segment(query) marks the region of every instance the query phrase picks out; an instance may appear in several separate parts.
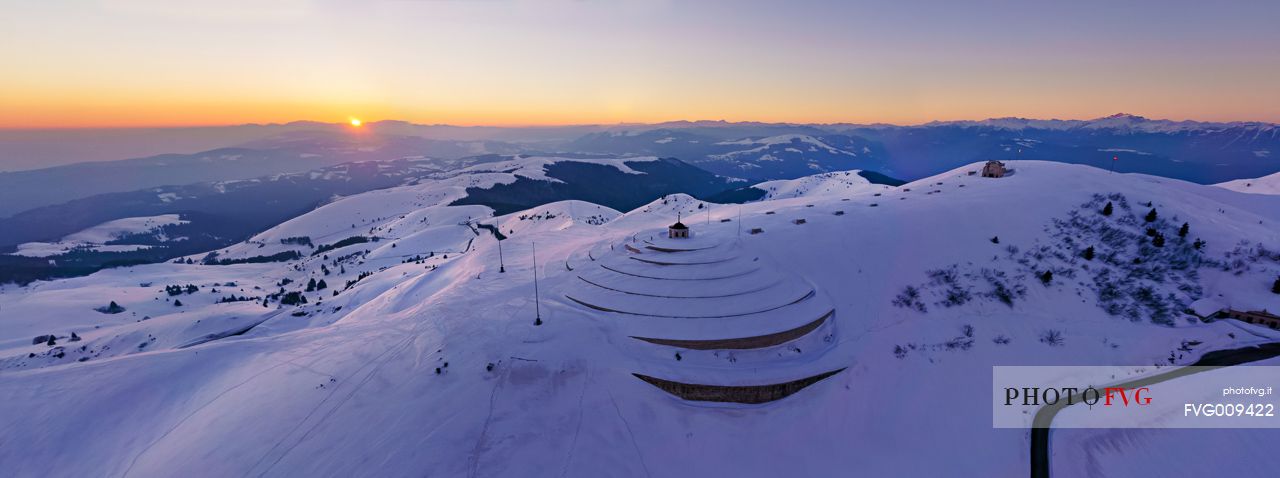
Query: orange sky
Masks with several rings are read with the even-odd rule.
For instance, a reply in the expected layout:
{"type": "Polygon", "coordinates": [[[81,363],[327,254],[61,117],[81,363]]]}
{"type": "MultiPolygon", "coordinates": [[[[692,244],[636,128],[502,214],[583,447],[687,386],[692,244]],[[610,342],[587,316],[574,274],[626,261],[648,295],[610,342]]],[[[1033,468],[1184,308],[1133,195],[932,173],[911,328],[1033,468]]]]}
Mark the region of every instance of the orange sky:
{"type": "Polygon", "coordinates": [[[541,125],[715,119],[734,121],[900,123],[1009,116],[1086,119],[1124,111],[1160,119],[1280,121],[1280,33],[1268,19],[1280,18],[1280,3],[1271,2],[1245,9],[1199,2],[1074,2],[1070,5],[955,5],[948,1],[906,6],[877,2],[797,3],[635,1],[335,2],[288,0],[267,3],[239,0],[193,5],[156,0],[100,0],[96,2],[33,2],[9,6],[0,23],[0,61],[9,68],[0,77],[0,129],[212,125],[310,120],[340,123],[351,117],[465,125],[541,125]]]}

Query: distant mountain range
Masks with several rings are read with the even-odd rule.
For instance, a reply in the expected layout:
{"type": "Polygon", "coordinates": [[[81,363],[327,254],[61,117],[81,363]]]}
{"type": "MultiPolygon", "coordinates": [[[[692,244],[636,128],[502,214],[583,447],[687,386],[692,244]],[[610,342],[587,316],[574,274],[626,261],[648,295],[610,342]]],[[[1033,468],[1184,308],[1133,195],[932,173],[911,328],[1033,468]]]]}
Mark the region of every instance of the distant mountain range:
{"type": "Polygon", "coordinates": [[[223,246],[312,210],[334,198],[430,180],[469,178],[474,184],[457,183],[456,205],[487,205],[500,214],[567,199],[583,200],[624,211],[666,194],[683,191],[719,203],[751,201],[792,190],[829,189],[836,184],[778,184],[762,189],[756,183],[856,170],[850,181],[896,185],[981,160],[1035,159],[1091,165],[1120,172],[1138,172],[1210,184],[1245,178],[1260,178],[1280,171],[1280,125],[1248,122],[1222,123],[1157,120],[1122,114],[1093,120],[1038,120],[1015,118],[930,123],[916,126],[832,124],[818,125],[697,121],[633,125],[526,128],[466,127],[380,122],[359,129],[320,123],[235,127],[229,136],[245,140],[226,147],[190,154],[169,154],[117,161],[91,162],[0,174],[0,269],[36,278],[54,268],[60,273],[81,273],[112,264],[150,262],[223,246]],[[175,214],[182,220],[151,233],[119,238],[95,247],[79,247],[65,237],[115,220],[142,219],[175,214]],[[513,174],[528,158],[555,157],[542,174],[513,174]],[[1,255],[27,242],[30,250],[68,251],[48,261],[43,257],[1,255]],[[601,163],[633,164],[634,174],[601,163]],[[502,171],[476,167],[490,163],[502,165],[502,171]]]}
{"type": "Polygon", "coordinates": [[[127,160],[79,163],[34,170],[0,173],[0,218],[41,206],[52,205],[105,193],[124,192],[153,187],[255,178],[266,175],[303,172],[333,165],[358,161],[430,158],[443,164],[449,160],[491,153],[511,153],[520,150],[519,146],[493,141],[468,141],[438,140],[409,136],[370,134],[357,134],[347,131],[310,130],[289,132],[228,147],[191,154],[167,154],[127,160]]]}
{"type": "Polygon", "coordinates": [[[910,181],[976,161],[992,159],[1035,159],[1097,166],[1121,172],[1140,172],[1207,184],[1242,178],[1258,177],[1280,170],[1280,125],[1254,122],[1212,123],[1207,122],[1154,120],[1132,115],[1120,114],[1093,120],[1041,120],[1005,118],[976,121],[937,122],[914,126],[837,124],[829,125],[795,125],[709,122],[673,123],[641,127],[620,127],[584,136],[568,144],[568,148],[595,152],[659,154],[675,156],[716,173],[756,180],[789,179],[816,173],[853,169],[869,170],[910,181]]]}
{"type": "MultiPolygon", "coordinates": [[[[300,172],[346,162],[408,158],[446,160],[486,154],[574,154],[647,155],[676,158],[720,176],[756,181],[791,179],[818,173],[858,169],[904,180],[916,179],[972,162],[989,159],[1034,159],[1092,165],[1123,172],[1141,172],[1208,184],[1263,176],[1280,170],[1280,127],[1272,123],[1172,121],[1122,114],[1091,120],[1041,120],[1017,118],[938,122],[912,126],[841,124],[800,124],[708,121],[545,127],[463,127],[383,121],[355,129],[342,125],[309,122],[200,129],[126,131],[118,133],[67,132],[69,144],[96,140],[106,145],[145,139],[146,131],[180,149],[191,144],[206,146],[224,137],[226,146],[195,153],[167,154],[126,160],[78,163],[43,169],[0,173],[0,217],[97,194],[192,183],[255,178],[263,175],[300,172]]],[[[0,135],[0,165],[17,164],[45,144],[48,149],[62,148],[54,131],[19,136],[6,131],[0,135]]]]}

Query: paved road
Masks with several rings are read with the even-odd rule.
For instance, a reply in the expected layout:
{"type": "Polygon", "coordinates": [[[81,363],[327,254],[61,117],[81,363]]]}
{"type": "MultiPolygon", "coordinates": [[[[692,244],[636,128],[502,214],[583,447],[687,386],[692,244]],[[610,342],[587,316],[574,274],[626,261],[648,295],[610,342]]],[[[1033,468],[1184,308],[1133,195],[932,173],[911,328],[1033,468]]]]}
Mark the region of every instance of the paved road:
{"type": "MultiPolygon", "coordinates": [[[[1131,388],[1142,387],[1217,368],[1248,363],[1280,356],[1280,342],[1273,342],[1256,346],[1208,352],[1191,367],[1183,367],[1160,374],[1111,386],[1131,388]]],[[[1031,432],[1031,478],[1048,478],[1050,474],[1050,464],[1049,455],[1051,430],[1050,426],[1057,413],[1068,406],[1067,402],[1081,403],[1083,396],[1078,396],[1071,400],[1063,400],[1054,405],[1044,407],[1036,414],[1031,432]]]]}

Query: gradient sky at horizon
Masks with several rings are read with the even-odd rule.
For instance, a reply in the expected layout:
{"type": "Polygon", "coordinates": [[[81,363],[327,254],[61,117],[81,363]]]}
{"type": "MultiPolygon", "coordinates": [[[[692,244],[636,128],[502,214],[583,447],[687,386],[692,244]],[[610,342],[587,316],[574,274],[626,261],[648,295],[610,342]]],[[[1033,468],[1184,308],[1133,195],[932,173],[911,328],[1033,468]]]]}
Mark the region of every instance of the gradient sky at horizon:
{"type": "Polygon", "coordinates": [[[1084,119],[1123,111],[1161,119],[1280,121],[1280,2],[1270,1],[973,1],[904,1],[882,2],[385,0],[362,2],[329,0],[221,1],[124,0],[50,1],[8,3],[0,20],[0,128],[171,126],[279,122],[401,119],[421,123],[513,125],[602,123],[713,119],[740,121],[921,123],[927,121],[1011,116],[1084,119]]]}

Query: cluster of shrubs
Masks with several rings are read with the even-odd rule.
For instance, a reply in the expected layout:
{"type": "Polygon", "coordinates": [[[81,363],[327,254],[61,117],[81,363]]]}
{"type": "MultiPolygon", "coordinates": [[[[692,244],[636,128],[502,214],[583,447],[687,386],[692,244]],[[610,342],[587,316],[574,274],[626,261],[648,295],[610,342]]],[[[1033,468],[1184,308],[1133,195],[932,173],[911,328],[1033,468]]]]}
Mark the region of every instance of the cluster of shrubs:
{"type": "MultiPolygon", "coordinates": [[[[374,274],[372,272],[366,271],[360,273],[356,279],[347,281],[343,289],[344,291],[352,287],[361,280],[374,274]]],[[[334,291],[335,297],[338,293],[338,291],[334,291]]]]}
{"type": "Polygon", "coordinates": [[[207,265],[228,265],[254,263],[260,263],[283,262],[301,258],[302,254],[296,251],[291,250],[269,255],[262,255],[236,259],[216,259],[216,256],[207,258],[202,262],[207,265]]]}
{"type": "MultiPolygon", "coordinates": [[[[933,351],[965,351],[971,349],[975,342],[975,329],[971,324],[966,324],[961,327],[961,335],[952,338],[939,343],[931,344],[923,344],[909,343],[904,346],[895,344],[893,354],[897,359],[904,359],[911,351],[920,351],[924,352],[933,351]]],[[[996,339],[996,344],[1007,344],[1009,340],[1002,335],[996,339]]]]}
{"type": "Polygon", "coordinates": [[[331,244],[325,244],[318,247],[313,251],[311,255],[318,255],[333,250],[352,245],[378,241],[378,237],[353,236],[341,240],[331,244]]]}
{"type": "MultiPolygon", "coordinates": [[[[57,336],[54,334],[49,334],[45,335],[39,335],[34,337],[32,341],[33,346],[42,343],[48,346],[53,346],[57,345],[57,336]]],[[[83,340],[75,332],[71,332],[69,338],[67,336],[68,342],[77,342],[83,340]]]]}
{"type": "Polygon", "coordinates": [[[892,304],[898,307],[911,309],[923,313],[927,313],[925,291],[938,300],[933,300],[934,305],[950,308],[966,304],[976,297],[980,297],[998,301],[1012,307],[1016,299],[1023,297],[1027,292],[1026,287],[1017,280],[1010,280],[1007,273],[999,269],[981,268],[975,273],[961,273],[957,265],[952,265],[945,268],[927,271],[929,281],[919,287],[909,285],[893,299],[892,304]],[[975,293],[975,286],[986,286],[975,293]]]}
{"type": "Polygon", "coordinates": [[[280,243],[286,245],[304,245],[310,247],[314,247],[310,237],[308,236],[293,236],[280,239],[280,243]]]}
{"type": "MultiPolygon", "coordinates": [[[[892,305],[925,313],[929,304],[945,307],[961,306],[980,296],[1011,306],[1027,293],[1025,281],[1033,277],[1046,287],[1067,283],[1056,278],[1073,279],[1082,272],[1092,280],[1083,284],[1096,294],[1098,305],[1110,314],[1138,320],[1145,317],[1156,323],[1169,325],[1188,302],[1204,294],[1199,282],[1198,269],[1204,266],[1218,266],[1238,274],[1260,261],[1280,262],[1280,254],[1257,244],[1243,243],[1222,262],[1206,257],[1203,252],[1205,241],[1192,237],[1192,224],[1163,217],[1153,204],[1145,203],[1143,212],[1137,212],[1123,194],[1097,194],[1064,217],[1053,219],[1047,229],[1050,239],[1049,244],[1036,244],[1025,251],[1013,245],[1005,246],[1003,257],[1018,264],[1012,272],[988,267],[967,273],[955,265],[927,272],[928,281],[919,285],[908,285],[892,301],[892,305]]],[[[999,236],[989,238],[992,244],[1000,244],[999,236]]],[[[1280,292],[1280,278],[1272,287],[1280,292]]]]}
{"type": "Polygon", "coordinates": [[[300,291],[289,291],[280,296],[279,301],[282,305],[301,305],[308,303],[306,298],[300,291]]]}
{"type": "Polygon", "coordinates": [[[164,288],[165,292],[170,296],[177,296],[185,293],[188,294],[193,294],[199,290],[198,286],[192,284],[188,284],[184,286],[178,285],[169,285],[164,288]]]}

